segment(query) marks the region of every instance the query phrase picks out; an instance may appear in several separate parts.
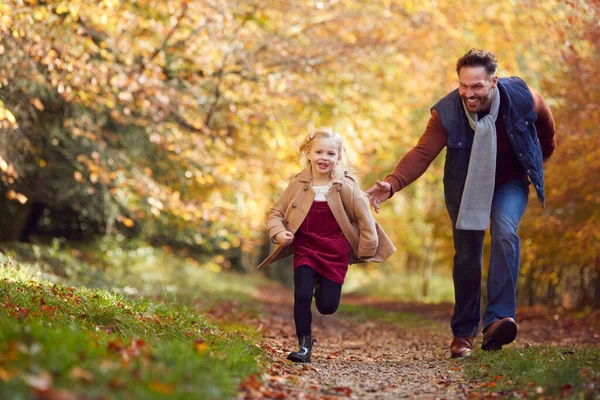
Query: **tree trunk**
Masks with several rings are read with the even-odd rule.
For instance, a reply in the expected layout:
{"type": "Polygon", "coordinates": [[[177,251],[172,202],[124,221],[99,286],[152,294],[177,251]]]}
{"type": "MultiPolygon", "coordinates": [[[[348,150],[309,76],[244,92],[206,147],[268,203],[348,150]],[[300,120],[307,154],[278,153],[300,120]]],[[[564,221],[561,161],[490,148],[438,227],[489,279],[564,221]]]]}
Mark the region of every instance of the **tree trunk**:
{"type": "Polygon", "coordinates": [[[29,202],[23,205],[5,198],[5,194],[3,190],[0,190],[0,207],[3,211],[0,220],[0,242],[8,242],[20,240],[28,222],[28,218],[32,206],[29,202]]]}
{"type": "Polygon", "coordinates": [[[593,308],[597,310],[600,309],[600,255],[598,255],[595,259],[595,267],[596,275],[594,285],[594,295],[593,308]]]}
{"type": "Polygon", "coordinates": [[[423,281],[422,286],[422,295],[424,298],[428,297],[431,280],[433,264],[433,256],[434,250],[432,244],[432,239],[430,238],[426,240],[425,247],[426,252],[423,260],[422,277],[423,281]]]}

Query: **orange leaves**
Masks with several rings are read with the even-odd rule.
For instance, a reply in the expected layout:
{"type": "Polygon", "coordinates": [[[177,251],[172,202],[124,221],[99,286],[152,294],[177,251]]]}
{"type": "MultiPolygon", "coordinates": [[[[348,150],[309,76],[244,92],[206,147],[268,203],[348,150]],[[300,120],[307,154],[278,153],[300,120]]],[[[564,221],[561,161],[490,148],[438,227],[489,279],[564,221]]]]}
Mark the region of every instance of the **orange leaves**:
{"type": "Polygon", "coordinates": [[[82,173],[79,171],[75,171],[74,174],[74,178],[76,182],[84,182],[84,178],[82,173]]]}
{"type": "Polygon", "coordinates": [[[22,204],[25,204],[28,200],[28,198],[24,195],[13,190],[8,190],[6,196],[9,200],[15,200],[22,204]]]}
{"type": "Polygon", "coordinates": [[[135,224],[133,220],[129,218],[125,217],[123,217],[119,220],[123,223],[124,226],[128,228],[132,228],[134,225],[135,224]]]}
{"type": "Polygon", "coordinates": [[[200,354],[204,354],[206,352],[209,347],[207,343],[202,339],[196,339],[194,346],[195,350],[200,354]]]}
{"type": "Polygon", "coordinates": [[[42,102],[39,98],[32,98],[30,101],[33,106],[38,110],[40,111],[44,111],[45,108],[42,102]]]}
{"type": "Polygon", "coordinates": [[[132,339],[128,346],[120,339],[110,341],[107,345],[107,350],[112,353],[116,353],[120,356],[122,365],[125,366],[129,365],[132,360],[136,358],[147,364],[150,361],[151,351],[144,340],[138,339],[132,339]]]}
{"type": "Polygon", "coordinates": [[[175,390],[175,385],[173,384],[168,384],[161,382],[153,381],[148,384],[149,389],[155,392],[160,393],[165,395],[169,395],[173,393],[175,390]]]}

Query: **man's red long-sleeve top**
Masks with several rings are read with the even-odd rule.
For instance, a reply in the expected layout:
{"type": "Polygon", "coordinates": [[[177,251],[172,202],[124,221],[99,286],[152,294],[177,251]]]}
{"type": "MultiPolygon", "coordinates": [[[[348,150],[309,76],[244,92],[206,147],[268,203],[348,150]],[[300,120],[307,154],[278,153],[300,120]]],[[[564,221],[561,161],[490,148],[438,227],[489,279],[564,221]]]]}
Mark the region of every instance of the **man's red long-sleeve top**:
{"type": "MultiPolygon", "coordinates": [[[[425,131],[417,143],[400,161],[391,173],[384,180],[391,184],[392,193],[399,191],[413,182],[421,176],[446,145],[447,141],[447,135],[437,112],[433,110],[425,131]]],[[[519,179],[527,180],[527,176],[512,147],[507,134],[503,118],[496,118],[497,144],[496,174],[495,181],[496,185],[512,180],[519,179]]],[[[555,126],[553,117],[549,107],[540,94],[530,88],[534,103],[534,110],[537,115],[536,128],[541,147],[544,160],[550,157],[554,151],[556,146],[555,135],[555,126]]],[[[502,115],[502,106],[498,114],[502,115]]]]}

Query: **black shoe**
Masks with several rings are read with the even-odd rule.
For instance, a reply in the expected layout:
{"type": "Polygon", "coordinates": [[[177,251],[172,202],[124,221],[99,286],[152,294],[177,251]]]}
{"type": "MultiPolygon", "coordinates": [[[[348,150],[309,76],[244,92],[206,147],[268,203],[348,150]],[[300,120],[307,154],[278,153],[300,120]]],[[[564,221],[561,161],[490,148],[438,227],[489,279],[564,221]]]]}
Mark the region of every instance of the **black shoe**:
{"type": "Polygon", "coordinates": [[[288,354],[287,359],[294,362],[299,363],[309,363],[311,360],[311,353],[313,344],[316,342],[316,339],[313,339],[311,335],[306,336],[302,336],[298,338],[300,349],[296,352],[292,352],[288,354]]]}

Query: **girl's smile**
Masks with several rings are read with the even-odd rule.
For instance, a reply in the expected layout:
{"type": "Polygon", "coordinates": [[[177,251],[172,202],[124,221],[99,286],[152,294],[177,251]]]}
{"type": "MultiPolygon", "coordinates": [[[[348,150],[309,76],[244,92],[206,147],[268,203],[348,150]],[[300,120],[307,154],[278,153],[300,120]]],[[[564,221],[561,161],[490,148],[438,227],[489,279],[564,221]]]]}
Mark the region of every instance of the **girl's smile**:
{"type": "Polygon", "coordinates": [[[326,137],[322,138],[313,138],[310,149],[306,155],[308,160],[309,160],[314,181],[322,183],[328,183],[331,177],[331,174],[341,156],[339,144],[334,137],[326,137]]]}

